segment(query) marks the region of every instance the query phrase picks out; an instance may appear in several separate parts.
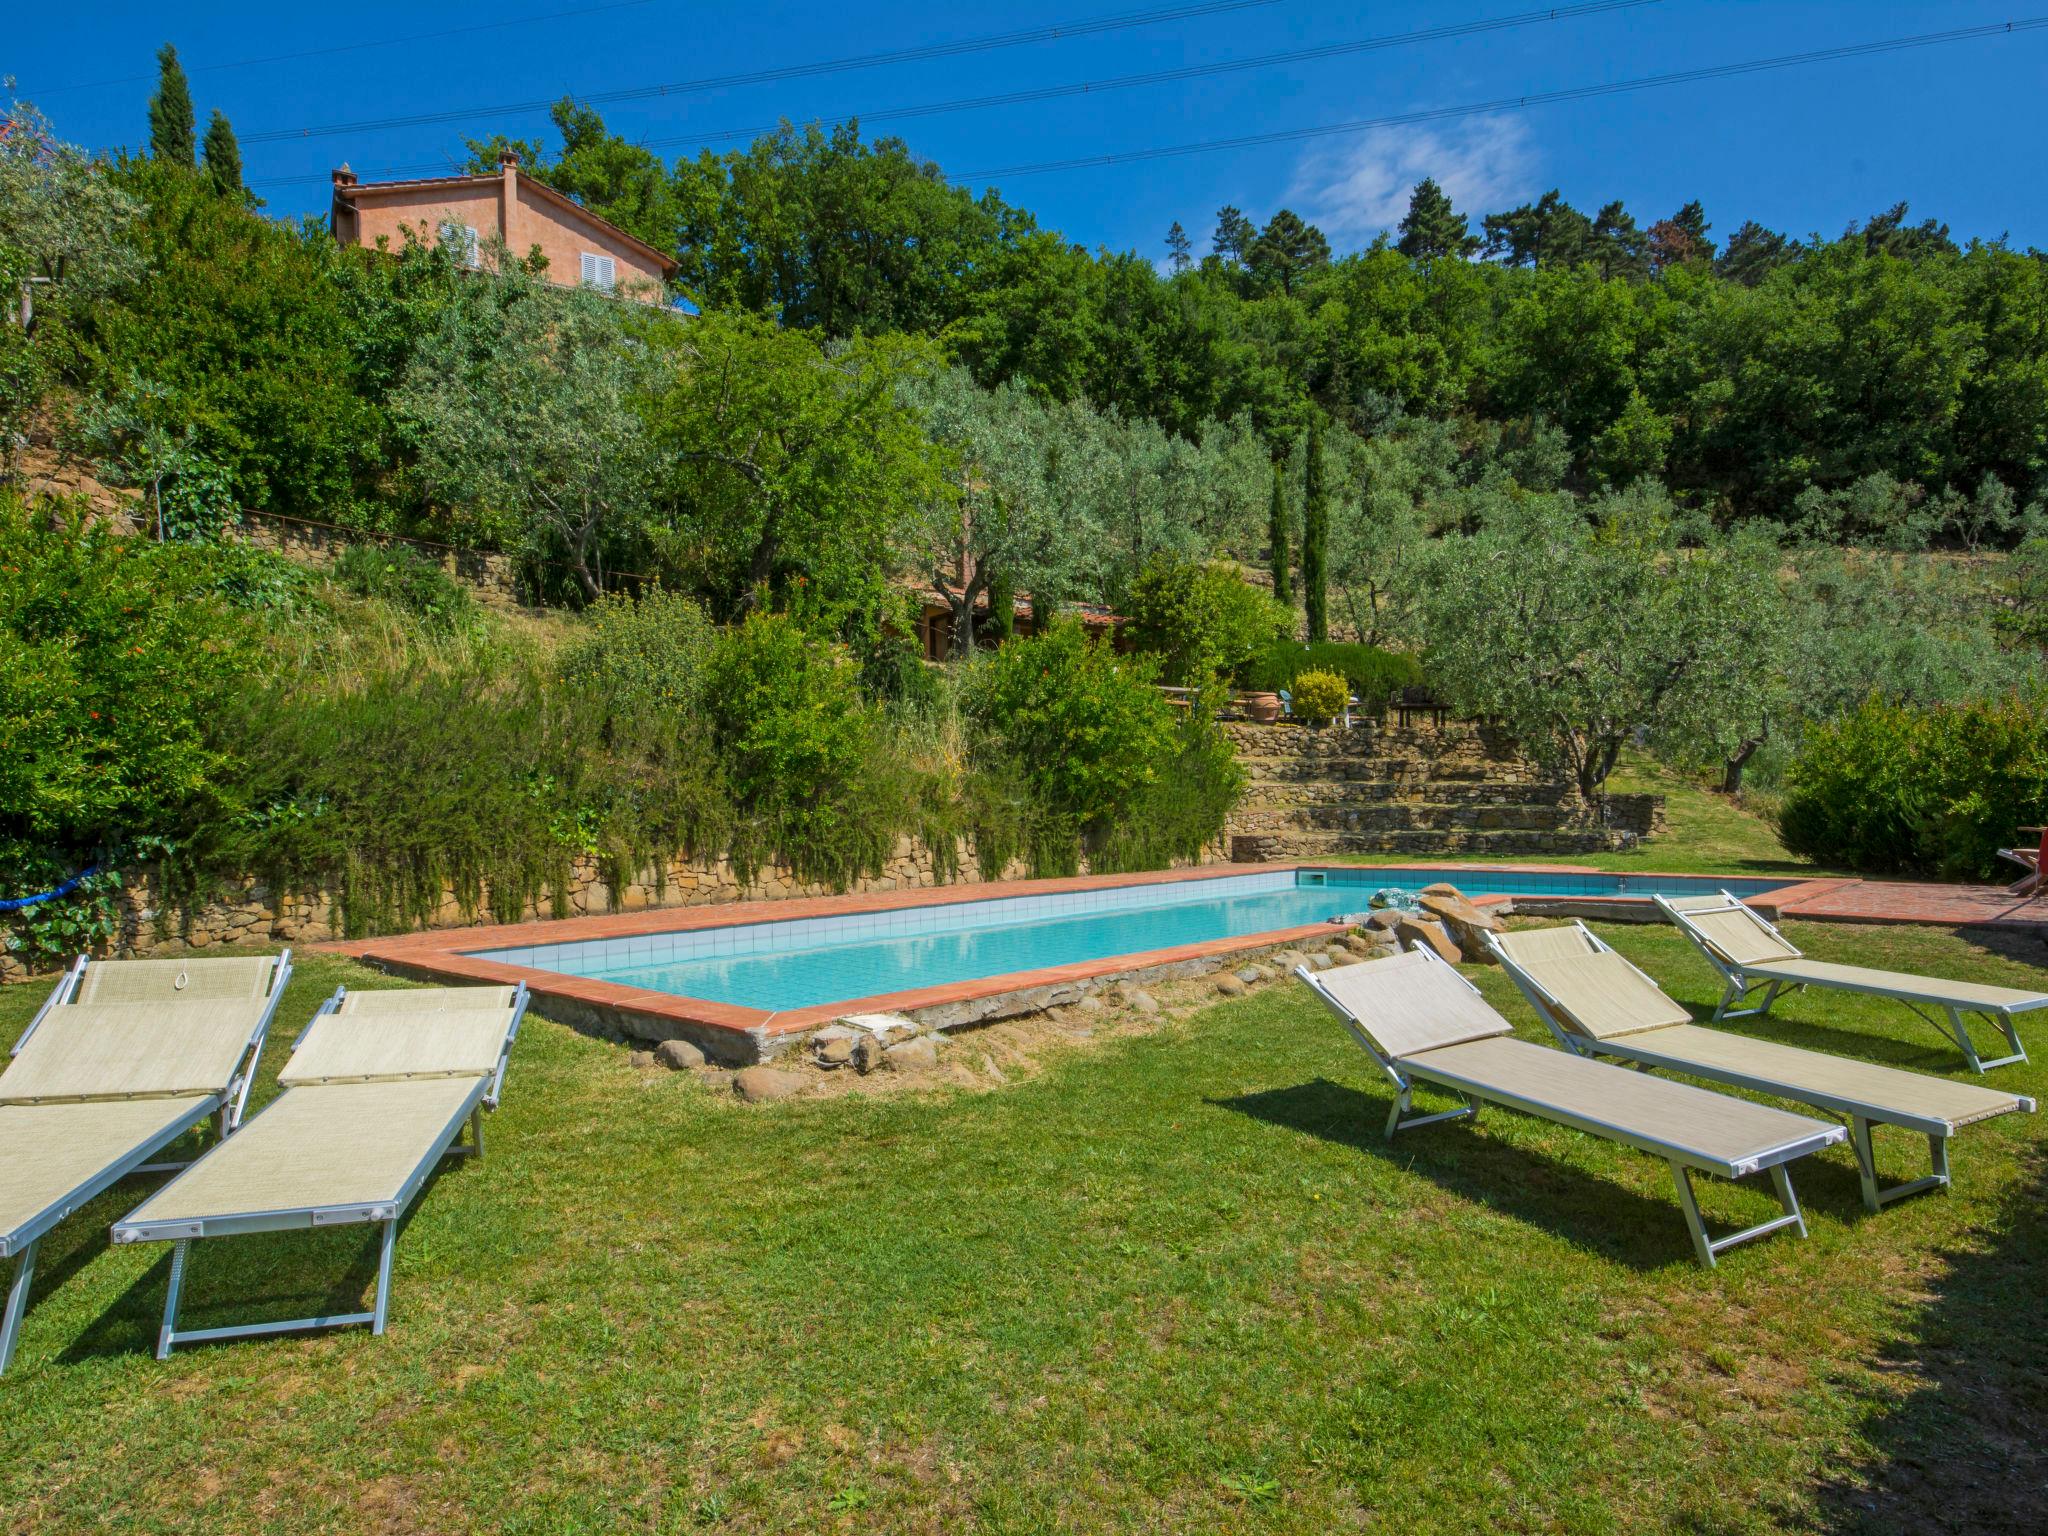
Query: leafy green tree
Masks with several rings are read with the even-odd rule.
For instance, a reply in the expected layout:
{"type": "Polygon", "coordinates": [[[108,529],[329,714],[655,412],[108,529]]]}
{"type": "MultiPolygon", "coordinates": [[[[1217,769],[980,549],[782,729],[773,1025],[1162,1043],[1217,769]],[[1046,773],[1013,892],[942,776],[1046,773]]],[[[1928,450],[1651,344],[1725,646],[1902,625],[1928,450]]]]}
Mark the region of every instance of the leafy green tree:
{"type": "Polygon", "coordinates": [[[801,601],[821,623],[880,602],[906,515],[940,497],[943,460],[922,432],[917,413],[899,397],[902,384],[936,365],[932,349],[897,336],[822,348],[816,338],[746,314],[708,312],[686,322],[650,315],[644,329],[658,369],[644,401],[645,430],[621,417],[621,429],[638,432],[660,470],[651,543],[661,565],[701,592],[721,617],[801,601]]]}
{"type": "Polygon", "coordinates": [[[1502,497],[1489,508],[1477,532],[1448,536],[1437,546],[1421,604],[1428,676],[1465,713],[1502,719],[1534,753],[1567,769],[1588,801],[1599,794],[1621,751],[1637,734],[1696,736],[1708,722],[1742,711],[1774,607],[1765,564],[1756,546],[1723,545],[1683,550],[1675,542],[1666,506],[1636,496],[1604,502],[1599,523],[1589,523],[1570,497],[1502,497]]]}
{"type": "Polygon", "coordinates": [[[1467,217],[1456,210],[1450,198],[1432,178],[1426,176],[1413,187],[1407,212],[1399,226],[1400,238],[1396,247],[1401,254],[1413,260],[1468,257],[1480,249],[1483,240],[1470,234],[1467,217]]]}
{"type": "Polygon", "coordinates": [[[148,104],[151,156],[160,163],[190,171],[196,168],[197,138],[195,112],[187,78],[179,61],[174,45],[166,43],[158,51],[159,74],[158,85],[148,104]]]}
{"type": "Polygon", "coordinates": [[[110,483],[147,492],[157,543],[165,540],[164,483],[180,475],[197,458],[194,430],[171,390],[158,383],[132,375],[118,393],[89,401],[79,435],[94,458],[100,476],[110,483]]]}
{"type": "Polygon", "coordinates": [[[204,143],[204,162],[206,178],[211,186],[222,195],[239,199],[246,196],[239,145],[229,119],[216,107],[211,112],[204,143]]]}
{"type": "Polygon", "coordinates": [[[1328,640],[1328,576],[1329,500],[1325,477],[1322,429],[1320,422],[1311,422],[1307,442],[1304,486],[1301,570],[1307,638],[1311,645],[1328,640]]]}
{"type": "Polygon", "coordinates": [[[1236,565],[1219,561],[1194,562],[1168,553],[1155,556],[1136,581],[1126,604],[1131,623],[1128,633],[1139,649],[1160,658],[1162,678],[1171,685],[1201,688],[1233,674],[1293,630],[1293,612],[1245,581],[1236,565]]]}
{"type": "Polygon", "coordinates": [[[607,563],[645,547],[655,497],[657,460],[641,407],[655,385],[655,353],[648,331],[677,323],[586,290],[557,290],[523,274],[498,251],[495,274],[471,283],[445,312],[439,331],[422,339],[393,404],[417,446],[420,473],[432,490],[486,538],[539,562],[564,562],[585,600],[603,594],[607,563]]]}
{"type": "Polygon", "coordinates": [[[1292,587],[1290,521],[1286,490],[1285,462],[1275,459],[1272,471],[1272,487],[1268,520],[1268,540],[1269,562],[1274,600],[1292,612],[1292,587]]]}

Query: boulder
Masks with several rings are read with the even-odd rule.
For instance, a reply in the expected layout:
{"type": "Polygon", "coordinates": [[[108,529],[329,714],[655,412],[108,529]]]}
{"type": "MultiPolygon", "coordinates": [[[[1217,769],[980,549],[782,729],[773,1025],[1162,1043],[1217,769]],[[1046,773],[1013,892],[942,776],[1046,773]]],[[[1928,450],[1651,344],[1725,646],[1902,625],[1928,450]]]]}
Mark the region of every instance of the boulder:
{"type": "Polygon", "coordinates": [[[1461,963],[1463,958],[1460,948],[1440,922],[1433,919],[1407,915],[1395,932],[1404,947],[1426,946],[1440,957],[1453,964],[1461,963]]]}
{"type": "Polygon", "coordinates": [[[1215,983],[1216,991],[1227,996],[1242,996],[1246,991],[1246,984],[1237,974],[1225,972],[1217,976],[1215,983]]]}
{"type": "Polygon", "coordinates": [[[935,1069],[938,1064],[938,1052],[930,1036],[918,1036],[889,1046],[882,1053],[887,1065],[893,1070],[901,1072],[919,1072],[935,1069]]]}
{"type": "Polygon", "coordinates": [[[1128,990],[1124,996],[1125,1004],[1142,1015],[1153,1015],[1159,1013],[1162,1005],[1150,994],[1142,990],[1128,990]]]}
{"type": "Polygon", "coordinates": [[[703,1052],[695,1045],[681,1039],[672,1039],[661,1043],[653,1053],[655,1060],[671,1070],[683,1070],[704,1066],[706,1059],[703,1052]]]}
{"type": "Polygon", "coordinates": [[[656,1053],[652,1051],[642,1050],[636,1050],[630,1053],[629,1062],[632,1067],[643,1070],[652,1069],[658,1064],[656,1053]]]}
{"type": "Polygon", "coordinates": [[[799,1074],[764,1066],[750,1066],[736,1073],[733,1080],[735,1093],[744,1101],[750,1103],[767,1103],[790,1098],[802,1092],[807,1080],[799,1074]]]}
{"type": "Polygon", "coordinates": [[[850,1062],[858,1074],[865,1075],[881,1066],[884,1058],[882,1042],[873,1036],[863,1035],[852,1042],[850,1062]]]}
{"type": "Polygon", "coordinates": [[[1262,965],[1254,963],[1246,965],[1235,973],[1238,979],[1248,986],[1271,979],[1274,972],[1262,965]]]}
{"type": "Polygon", "coordinates": [[[1378,952],[1382,946],[1359,934],[1348,934],[1342,942],[1345,948],[1353,954],[1362,957],[1368,957],[1378,952]]]}
{"type": "Polygon", "coordinates": [[[1500,920],[1460,896],[1432,894],[1422,896],[1424,910],[1442,923],[1468,957],[1490,963],[1493,958],[1481,935],[1504,930],[1500,920]]]}
{"type": "Polygon", "coordinates": [[[1398,909],[1383,909],[1372,913],[1367,922],[1366,927],[1385,933],[1393,932],[1407,914],[1398,909]]]}
{"type": "Polygon", "coordinates": [[[814,1057],[820,1066],[830,1070],[851,1065],[856,1045],[852,1038],[843,1036],[829,1039],[814,1039],[812,1048],[814,1057]]]}
{"type": "Polygon", "coordinates": [[[1454,885],[1447,882],[1435,882],[1422,888],[1420,897],[1447,896],[1462,901],[1466,899],[1461,891],[1454,885]]]}
{"type": "Polygon", "coordinates": [[[1090,994],[1082,997],[1073,1004],[1074,1009],[1083,1013],[1098,1013],[1104,1010],[1105,1005],[1100,997],[1090,994]]]}
{"type": "Polygon", "coordinates": [[[1331,968],[1332,962],[1329,955],[1323,951],[1307,956],[1305,961],[1311,970],[1322,971],[1331,968]]]}

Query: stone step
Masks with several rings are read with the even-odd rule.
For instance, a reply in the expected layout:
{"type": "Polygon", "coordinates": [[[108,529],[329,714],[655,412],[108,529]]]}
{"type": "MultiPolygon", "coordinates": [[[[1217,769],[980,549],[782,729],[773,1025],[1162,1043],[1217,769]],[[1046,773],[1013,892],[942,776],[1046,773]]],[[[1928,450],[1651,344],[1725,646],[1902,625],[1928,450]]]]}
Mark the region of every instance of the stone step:
{"type": "Polygon", "coordinates": [[[1366,832],[1300,831],[1235,834],[1228,839],[1232,859],[1247,862],[1326,858],[1349,853],[1395,854],[1433,857],[1460,856],[1482,861],[1490,857],[1531,856],[1564,859],[1607,848],[1607,838],[1597,830],[1547,832],[1458,830],[1395,830],[1366,832]]]}
{"type": "Polygon", "coordinates": [[[1571,806],[1419,803],[1388,801],[1367,804],[1349,803],[1273,807],[1239,806],[1228,821],[1230,832],[1301,830],[1355,831],[1457,829],[1548,832],[1584,825],[1584,813],[1571,806]]]}
{"type": "Polygon", "coordinates": [[[1400,783],[1381,780],[1320,780],[1252,781],[1238,803],[1245,807],[1345,804],[1364,806],[1391,803],[1482,804],[1542,806],[1561,806],[1576,796],[1567,786],[1494,781],[1466,783],[1437,781],[1400,783]]]}
{"type": "Polygon", "coordinates": [[[1328,778],[1333,779],[1418,779],[1511,782],[1546,782],[1529,765],[1485,759],[1469,759],[1450,762],[1422,757],[1382,754],[1359,754],[1325,757],[1265,756],[1239,754],[1237,759],[1252,779],[1328,778]]]}

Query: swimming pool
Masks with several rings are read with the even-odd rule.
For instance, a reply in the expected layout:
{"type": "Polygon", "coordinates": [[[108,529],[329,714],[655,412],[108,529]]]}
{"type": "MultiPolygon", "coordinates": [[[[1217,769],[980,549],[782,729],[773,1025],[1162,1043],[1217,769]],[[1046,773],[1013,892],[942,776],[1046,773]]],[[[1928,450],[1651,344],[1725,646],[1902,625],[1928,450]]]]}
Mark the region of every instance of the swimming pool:
{"type": "Polygon", "coordinates": [[[1470,894],[1606,898],[1707,893],[1725,888],[1744,897],[1780,888],[1784,881],[1478,869],[1352,867],[1190,877],[1036,894],[960,900],[820,916],[670,929],[580,941],[466,951],[472,959],[772,1015],[1082,964],[1305,929],[1365,910],[1372,892],[1387,886],[1411,891],[1450,878],[1470,894]]]}

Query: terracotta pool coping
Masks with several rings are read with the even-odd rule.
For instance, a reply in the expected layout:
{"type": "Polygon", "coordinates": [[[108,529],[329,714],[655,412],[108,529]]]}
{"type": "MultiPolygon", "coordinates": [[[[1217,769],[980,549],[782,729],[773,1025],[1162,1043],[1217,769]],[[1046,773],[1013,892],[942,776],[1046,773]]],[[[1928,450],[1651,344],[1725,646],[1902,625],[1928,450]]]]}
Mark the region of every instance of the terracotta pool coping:
{"type": "MultiPolygon", "coordinates": [[[[1486,874],[1612,875],[1617,872],[1570,864],[1479,864],[1425,861],[1364,865],[1303,860],[1045,880],[1004,881],[822,897],[779,899],[440,930],[308,947],[351,956],[421,978],[503,984],[524,981],[536,996],[656,1029],[658,1038],[685,1036],[746,1045],[746,1055],[771,1054],[774,1043],[851,1013],[914,1011],[1204,961],[1334,934],[1337,926],[1326,922],[787,1010],[752,1009],[486,959],[480,951],[898,910],[1302,870],[1363,871],[1380,868],[1438,872],[1479,888],[1486,874]]],[[[1750,900],[1775,916],[1829,920],[2014,924],[1991,899],[1997,888],[1949,888],[1835,878],[1795,880],[1750,900]]],[[[1645,896],[1560,896],[1578,907],[1639,916],[1645,896]]],[[[1626,878],[1646,880],[1769,879],[1763,875],[1722,876],[1630,871],[1626,878]]],[[[1473,900],[1488,906],[1516,898],[1479,891],[1473,900]]]]}

